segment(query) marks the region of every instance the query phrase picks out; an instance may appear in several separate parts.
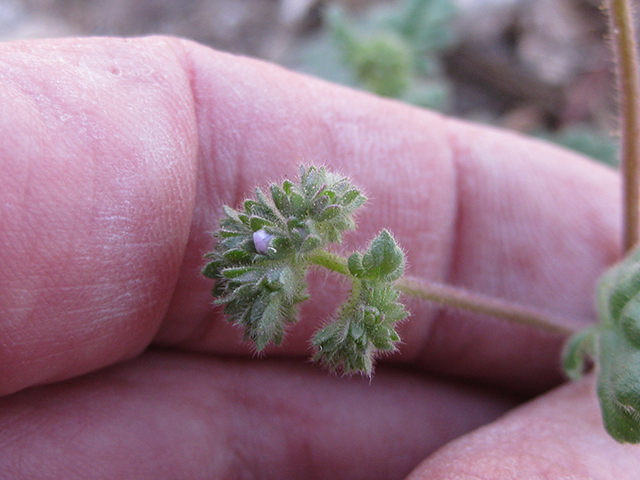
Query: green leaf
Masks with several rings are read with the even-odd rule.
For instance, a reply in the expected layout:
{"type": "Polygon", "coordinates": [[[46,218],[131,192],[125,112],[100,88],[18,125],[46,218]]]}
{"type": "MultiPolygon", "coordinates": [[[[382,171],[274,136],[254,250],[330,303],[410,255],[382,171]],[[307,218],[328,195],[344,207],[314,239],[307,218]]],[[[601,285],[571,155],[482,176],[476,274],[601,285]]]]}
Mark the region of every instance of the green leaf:
{"type": "Polygon", "coordinates": [[[364,339],[364,332],[361,327],[352,323],[349,318],[345,317],[326,326],[314,335],[312,343],[316,349],[315,360],[320,361],[332,370],[340,369],[346,374],[361,373],[370,377],[373,372],[373,345],[364,339]]]}
{"type": "Polygon", "coordinates": [[[362,264],[362,254],[359,252],[355,252],[349,256],[348,261],[348,267],[351,274],[357,278],[365,278],[366,273],[364,268],[362,264]]]}
{"type": "Polygon", "coordinates": [[[279,279],[281,283],[283,295],[286,300],[285,305],[296,303],[295,298],[307,287],[304,278],[304,270],[298,268],[297,270],[290,266],[284,266],[280,272],[279,279]]]}
{"type": "Polygon", "coordinates": [[[232,262],[236,262],[249,261],[253,256],[252,254],[242,249],[233,249],[225,252],[224,254],[224,258],[232,262]]]}
{"type": "Polygon", "coordinates": [[[585,370],[587,358],[592,358],[595,353],[595,346],[597,331],[593,328],[580,331],[568,341],[564,348],[562,358],[562,363],[563,369],[567,376],[572,380],[577,380],[581,378],[585,370]]]}
{"type": "Polygon", "coordinates": [[[272,184],[270,188],[273,201],[276,206],[282,215],[286,218],[290,216],[293,212],[291,211],[293,210],[291,202],[285,191],[276,184],[272,184]]]}
{"type": "Polygon", "coordinates": [[[344,206],[348,206],[352,203],[357,199],[362,196],[358,190],[350,190],[341,195],[336,202],[344,206]]]}
{"type": "Polygon", "coordinates": [[[353,337],[354,341],[359,339],[365,335],[365,329],[362,323],[363,322],[353,321],[350,324],[349,334],[353,337]]]}
{"type": "Polygon", "coordinates": [[[305,206],[305,200],[303,196],[298,193],[294,191],[294,192],[291,193],[291,201],[292,207],[294,211],[294,214],[301,214],[304,206],[305,206]]]}
{"type": "Polygon", "coordinates": [[[393,338],[399,338],[396,332],[392,329],[387,328],[383,327],[379,327],[374,331],[373,331],[371,336],[371,340],[373,344],[378,350],[383,351],[391,351],[395,350],[395,342],[398,340],[393,340],[393,338]]]}
{"type": "Polygon", "coordinates": [[[255,232],[261,229],[266,226],[273,226],[272,222],[264,218],[257,216],[252,215],[249,220],[250,220],[250,227],[253,232],[255,232]]]}
{"type": "Polygon", "coordinates": [[[311,197],[315,197],[321,187],[321,182],[324,176],[324,168],[318,169],[312,166],[307,168],[302,168],[300,180],[300,185],[302,189],[306,196],[311,197]]]}
{"type": "Polygon", "coordinates": [[[640,443],[640,375],[640,350],[628,343],[624,337],[611,330],[606,330],[600,334],[600,368],[597,388],[605,427],[607,431],[613,438],[622,443],[640,443]]]}
{"type": "Polygon", "coordinates": [[[248,199],[243,202],[243,206],[245,210],[246,213],[250,214],[252,210],[253,206],[258,204],[259,203],[254,200],[248,199]]]}
{"type": "Polygon", "coordinates": [[[256,200],[257,198],[258,203],[264,206],[269,206],[269,201],[267,197],[261,189],[257,187],[255,190],[256,200]]]}
{"type": "Polygon", "coordinates": [[[404,268],[404,255],[392,236],[387,230],[383,230],[373,241],[371,245],[362,258],[362,265],[366,273],[367,278],[390,281],[398,278],[402,275],[404,268]]]}
{"type": "Polygon", "coordinates": [[[609,307],[611,318],[619,318],[624,307],[629,300],[640,292],[640,268],[633,268],[636,266],[623,264],[619,270],[615,278],[615,287],[611,289],[609,300],[609,307]]]}
{"type": "Polygon", "coordinates": [[[238,218],[239,212],[238,212],[232,208],[226,205],[223,205],[223,211],[226,216],[231,219],[238,221],[238,218]]]}
{"type": "Polygon", "coordinates": [[[608,270],[602,277],[599,284],[599,302],[601,309],[601,317],[613,321],[619,319],[622,310],[628,301],[640,292],[640,249],[636,249],[624,260],[608,270]]]}
{"type": "Polygon", "coordinates": [[[329,205],[321,212],[317,220],[321,222],[325,221],[330,220],[341,214],[343,210],[343,207],[336,205],[329,205]]]}
{"type": "Polygon", "coordinates": [[[291,195],[291,194],[295,187],[294,183],[287,179],[288,180],[284,180],[282,187],[282,188],[287,195],[291,195]]]}
{"type": "Polygon", "coordinates": [[[334,190],[327,188],[326,188],[322,191],[322,195],[324,195],[328,197],[329,199],[329,203],[334,204],[337,196],[337,194],[334,190]]]}
{"type": "Polygon", "coordinates": [[[322,211],[329,205],[330,199],[327,195],[321,195],[314,199],[311,205],[311,211],[314,215],[319,217],[322,211]]]}
{"type": "Polygon", "coordinates": [[[202,274],[207,277],[214,279],[221,277],[220,266],[220,262],[212,261],[205,265],[202,271],[202,274]]]}
{"type": "Polygon", "coordinates": [[[257,217],[262,218],[269,221],[273,224],[277,224],[281,221],[275,212],[270,206],[262,204],[254,204],[251,208],[251,218],[257,217]]]}
{"type": "Polygon", "coordinates": [[[315,235],[308,235],[304,240],[300,249],[301,253],[308,253],[321,247],[323,243],[321,239],[315,235]]]}
{"type": "Polygon", "coordinates": [[[228,229],[221,229],[217,231],[217,236],[224,238],[231,237],[235,237],[239,236],[246,235],[246,231],[238,229],[234,230],[228,229]]]}
{"type": "Polygon", "coordinates": [[[286,258],[294,253],[293,248],[292,242],[289,238],[285,237],[274,237],[271,241],[270,245],[270,249],[272,252],[269,257],[275,260],[286,258]]]}
{"type": "Polygon", "coordinates": [[[586,357],[595,357],[598,367],[598,384],[597,389],[605,428],[611,436],[619,442],[640,443],[640,338],[638,326],[640,322],[640,253],[637,249],[623,261],[606,272],[601,279],[598,295],[601,323],[591,329],[581,332],[570,341],[565,350],[564,367],[570,377],[577,378],[583,372],[586,357]]]}
{"type": "MultiPolygon", "coordinates": [[[[636,348],[640,348],[640,293],[629,300],[621,311],[620,318],[620,323],[624,334],[627,340],[636,348]]],[[[638,373],[640,376],[640,371],[638,373]]]]}
{"type": "MultiPolygon", "coordinates": [[[[320,361],[333,370],[340,369],[346,374],[359,373],[372,375],[375,358],[380,351],[393,351],[399,338],[394,328],[395,324],[405,318],[408,314],[402,305],[395,302],[398,297],[397,291],[389,283],[369,280],[359,280],[353,279],[353,288],[349,299],[338,311],[334,323],[328,325],[316,334],[312,343],[316,349],[315,359],[320,361]],[[392,316],[386,313],[392,311],[392,316]]],[[[359,257],[353,254],[354,259],[359,257]]]]}
{"type": "Polygon", "coordinates": [[[233,279],[247,273],[252,273],[257,270],[253,267],[248,267],[242,266],[244,267],[237,267],[225,268],[222,272],[223,276],[228,279],[233,279]]]}
{"type": "Polygon", "coordinates": [[[220,228],[215,234],[216,237],[229,237],[233,236],[244,235],[249,232],[247,225],[238,220],[231,219],[227,218],[228,219],[222,219],[220,223],[220,228]]]}
{"type": "Polygon", "coordinates": [[[280,320],[280,297],[277,295],[271,295],[254,305],[251,315],[251,321],[252,327],[248,332],[255,344],[258,351],[263,350],[271,341],[276,344],[280,344],[283,337],[284,329],[280,320]]]}
{"type": "Polygon", "coordinates": [[[281,275],[281,271],[278,269],[269,269],[266,274],[261,281],[260,285],[271,292],[281,290],[283,286],[280,279],[281,275]]]}
{"type": "Polygon", "coordinates": [[[400,341],[401,339],[398,333],[394,330],[390,330],[389,333],[389,338],[394,344],[400,341]]]}
{"type": "Polygon", "coordinates": [[[230,293],[230,298],[235,299],[244,300],[240,303],[252,303],[258,292],[259,295],[259,287],[254,284],[247,284],[245,283],[234,289],[234,291],[230,293]],[[246,300],[246,302],[243,301],[246,300]]]}

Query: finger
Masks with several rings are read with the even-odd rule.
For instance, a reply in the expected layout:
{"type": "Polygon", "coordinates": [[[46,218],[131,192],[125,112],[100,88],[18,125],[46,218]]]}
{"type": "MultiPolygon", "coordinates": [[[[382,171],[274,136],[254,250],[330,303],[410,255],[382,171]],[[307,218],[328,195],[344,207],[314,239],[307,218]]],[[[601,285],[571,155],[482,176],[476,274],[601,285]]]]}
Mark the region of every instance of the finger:
{"type": "Polygon", "coordinates": [[[238,360],[215,360],[209,357],[149,352],[133,362],[59,384],[29,389],[0,400],[0,477],[5,478],[59,478],[72,479],[115,478],[158,479],[169,478],[235,478],[288,479],[311,478],[350,479],[402,479],[419,460],[450,439],[495,418],[513,402],[479,390],[391,370],[381,371],[375,382],[324,375],[307,365],[272,361],[260,363],[238,360]]]}
{"type": "Polygon", "coordinates": [[[0,184],[0,395],[34,384],[65,378],[132,356],[145,348],[155,333],[171,298],[190,228],[195,192],[197,139],[189,81],[178,61],[174,42],[162,40],[129,40],[83,39],[2,44],[0,48],[0,102],[3,112],[0,116],[2,172],[0,184]]]}
{"type": "Polygon", "coordinates": [[[412,480],[425,479],[433,480],[470,478],[477,479],[515,479],[570,478],[631,480],[636,478],[640,467],[640,453],[636,445],[620,445],[604,432],[592,380],[576,384],[570,384],[511,412],[499,420],[447,445],[418,467],[408,478],[412,480]]]}

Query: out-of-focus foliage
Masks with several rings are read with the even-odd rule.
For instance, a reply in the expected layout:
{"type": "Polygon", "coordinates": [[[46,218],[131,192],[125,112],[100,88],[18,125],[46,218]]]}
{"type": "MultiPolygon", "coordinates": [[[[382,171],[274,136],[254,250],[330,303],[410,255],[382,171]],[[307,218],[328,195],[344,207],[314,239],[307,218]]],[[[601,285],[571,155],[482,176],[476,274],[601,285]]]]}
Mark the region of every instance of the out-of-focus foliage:
{"type": "Polygon", "coordinates": [[[611,136],[590,126],[584,124],[565,128],[557,132],[552,133],[548,132],[541,133],[536,136],[540,137],[590,157],[603,163],[613,166],[618,166],[618,159],[619,147],[617,141],[611,136]]]}
{"type": "Polygon", "coordinates": [[[349,17],[339,6],[328,6],[323,16],[326,28],[321,35],[301,50],[298,69],[331,81],[368,90],[379,95],[396,98],[412,104],[428,108],[443,110],[447,108],[451,93],[451,86],[444,75],[440,57],[442,53],[454,45],[455,37],[451,23],[455,14],[453,0],[406,0],[399,8],[374,9],[356,20],[349,17]]]}

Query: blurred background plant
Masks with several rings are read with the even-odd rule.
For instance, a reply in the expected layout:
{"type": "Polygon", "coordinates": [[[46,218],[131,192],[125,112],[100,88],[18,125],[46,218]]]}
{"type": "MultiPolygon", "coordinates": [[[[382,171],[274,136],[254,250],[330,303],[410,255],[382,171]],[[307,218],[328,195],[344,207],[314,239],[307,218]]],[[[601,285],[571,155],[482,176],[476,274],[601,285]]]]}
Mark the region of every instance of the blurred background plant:
{"type": "Polygon", "coordinates": [[[455,41],[455,34],[452,24],[455,14],[454,0],[407,0],[395,6],[385,5],[371,8],[357,17],[350,18],[342,7],[335,4],[326,6],[321,19],[325,27],[314,38],[297,48],[298,59],[293,65],[298,70],[332,81],[368,90],[379,95],[395,98],[418,106],[439,110],[446,110],[450,102],[452,87],[445,74],[441,58],[444,52],[451,49],[455,41]]]}
{"type": "Polygon", "coordinates": [[[605,39],[606,21],[595,0],[0,0],[0,40],[67,36],[106,35],[131,36],[154,34],[167,34],[189,38],[221,50],[266,59],[309,74],[459,117],[497,125],[564,145],[613,165],[617,156],[614,99],[611,56],[605,39]]]}

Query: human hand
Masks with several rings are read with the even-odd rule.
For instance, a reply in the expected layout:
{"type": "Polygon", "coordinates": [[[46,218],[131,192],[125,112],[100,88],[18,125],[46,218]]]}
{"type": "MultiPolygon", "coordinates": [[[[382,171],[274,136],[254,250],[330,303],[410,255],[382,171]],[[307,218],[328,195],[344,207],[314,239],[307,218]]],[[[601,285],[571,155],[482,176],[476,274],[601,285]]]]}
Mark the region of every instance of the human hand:
{"type": "Polygon", "coordinates": [[[308,339],[332,310],[343,288],[335,279],[319,276],[309,282],[314,295],[282,347],[270,349],[265,360],[257,358],[212,305],[210,281],[200,275],[222,204],[236,205],[256,185],[297,173],[297,163],[322,163],[351,175],[372,199],[344,248],[354,247],[386,226],[407,251],[408,273],[593,321],[593,294],[596,278],[618,255],[619,207],[617,177],[608,170],[553,147],[488,128],[475,126],[296,75],[262,62],[225,55],[188,42],[155,38],[134,40],[90,39],[12,43],[1,45],[0,242],[0,473],[2,478],[402,478],[426,457],[410,478],[554,478],[569,474],[592,478],[633,478],[640,464],[636,447],[617,445],[602,429],[593,388],[588,382],[564,386],[489,423],[524,399],[544,392],[562,382],[558,360],[562,339],[524,327],[411,301],[412,316],[403,326],[400,353],[380,363],[374,380],[338,378],[308,363],[308,339]]]}

